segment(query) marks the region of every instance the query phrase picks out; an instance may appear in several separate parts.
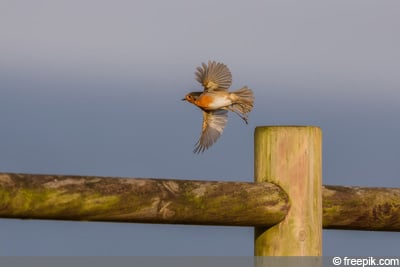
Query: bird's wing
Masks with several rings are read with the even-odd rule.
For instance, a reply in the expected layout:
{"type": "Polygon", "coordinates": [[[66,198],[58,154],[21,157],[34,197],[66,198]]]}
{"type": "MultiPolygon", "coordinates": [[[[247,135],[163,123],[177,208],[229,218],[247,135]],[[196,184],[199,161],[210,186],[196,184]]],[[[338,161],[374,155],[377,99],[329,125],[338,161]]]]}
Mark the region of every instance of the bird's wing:
{"type": "Polygon", "coordinates": [[[230,71],[228,67],[224,64],[213,61],[209,61],[207,66],[204,62],[201,67],[197,67],[196,76],[196,80],[203,85],[205,91],[226,91],[231,86],[232,82],[232,76],[230,71]]]}
{"type": "Polygon", "coordinates": [[[207,112],[203,111],[203,116],[202,133],[198,141],[195,146],[194,153],[202,153],[212,145],[221,135],[226,125],[227,121],[227,116],[228,110],[217,110],[215,111],[211,111],[207,112]]]}

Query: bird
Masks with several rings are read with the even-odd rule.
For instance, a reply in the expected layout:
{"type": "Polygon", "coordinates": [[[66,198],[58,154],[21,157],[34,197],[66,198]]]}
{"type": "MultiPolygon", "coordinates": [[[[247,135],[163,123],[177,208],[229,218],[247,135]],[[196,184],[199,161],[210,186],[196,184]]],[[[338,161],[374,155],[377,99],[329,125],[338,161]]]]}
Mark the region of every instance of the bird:
{"type": "Polygon", "coordinates": [[[228,111],[234,112],[248,125],[248,114],[252,111],[254,103],[254,98],[253,91],[246,86],[244,86],[236,91],[230,92],[228,90],[232,83],[232,75],[228,67],[222,63],[214,61],[208,61],[208,64],[204,63],[200,66],[196,68],[195,77],[198,82],[204,87],[204,91],[189,92],[182,100],[193,104],[202,110],[203,119],[201,135],[193,151],[196,154],[202,153],[215,143],[222,134],[228,119],[228,111]]]}

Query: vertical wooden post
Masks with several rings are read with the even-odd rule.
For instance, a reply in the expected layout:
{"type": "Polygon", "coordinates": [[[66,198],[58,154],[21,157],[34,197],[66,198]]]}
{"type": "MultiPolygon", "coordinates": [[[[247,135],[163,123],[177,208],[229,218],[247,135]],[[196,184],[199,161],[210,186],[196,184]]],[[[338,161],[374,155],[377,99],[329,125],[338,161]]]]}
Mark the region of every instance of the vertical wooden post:
{"type": "Polygon", "coordinates": [[[281,186],[283,190],[287,192],[290,200],[290,209],[285,219],[278,224],[270,228],[255,227],[255,256],[322,256],[322,168],[321,164],[322,158],[322,133],[319,127],[305,126],[274,126],[270,127],[257,127],[255,131],[255,182],[271,182],[281,186]]]}

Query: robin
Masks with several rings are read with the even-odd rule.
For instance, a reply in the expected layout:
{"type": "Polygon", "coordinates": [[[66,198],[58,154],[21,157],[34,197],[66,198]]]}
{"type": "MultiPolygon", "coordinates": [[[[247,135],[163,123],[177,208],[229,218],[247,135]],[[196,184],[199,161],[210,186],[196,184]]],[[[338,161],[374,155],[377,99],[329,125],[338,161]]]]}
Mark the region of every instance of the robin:
{"type": "Polygon", "coordinates": [[[227,123],[228,111],[232,111],[245,121],[246,125],[248,122],[248,113],[253,109],[254,98],[252,90],[245,86],[234,92],[227,92],[232,83],[232,76],[228,67],[224,64],[213,61],[209,61],[207,66],[204,62],[201,67],[197,67],[196,74],[196,80],[203,85],[205,91],[199,92],[192,92],[186,95],[182,100],[187,101],[197,106],[202,110],[203,116],[202,132],[200,137],[195,146],[194,153],[202,153],[218,140],[221,135],[227,123]]]}

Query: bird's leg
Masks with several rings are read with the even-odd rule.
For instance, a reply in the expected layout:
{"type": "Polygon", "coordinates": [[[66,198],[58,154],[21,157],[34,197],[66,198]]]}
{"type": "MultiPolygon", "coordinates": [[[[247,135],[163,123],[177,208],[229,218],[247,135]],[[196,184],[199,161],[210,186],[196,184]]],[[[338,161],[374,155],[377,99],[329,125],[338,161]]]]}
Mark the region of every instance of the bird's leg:
{"type": "Polygon", "coordinates": [[[239,116],[240,118],[244,120],[246,124],[248,124],[248,120],[247,116],[244,116],[240,113],[234,109],[229,106],[230,107],[226,107],[227,109],[233,112],[239,116]]]}

